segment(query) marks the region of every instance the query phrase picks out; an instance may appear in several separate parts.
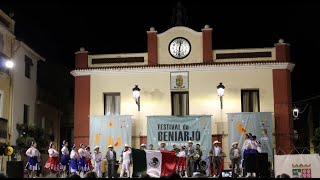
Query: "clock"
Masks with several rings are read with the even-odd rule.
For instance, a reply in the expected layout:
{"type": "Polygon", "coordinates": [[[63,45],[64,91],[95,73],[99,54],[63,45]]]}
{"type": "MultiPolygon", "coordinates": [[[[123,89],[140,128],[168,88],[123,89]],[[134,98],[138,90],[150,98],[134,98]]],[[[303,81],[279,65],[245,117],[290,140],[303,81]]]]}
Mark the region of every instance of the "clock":
{"type": "Polygon", "coordinates": [[[191,45],[189,41],[185,38],[181,37],[178,37],[174,39],[170,42],[168,49],[171,56],[177,59],[182,59],[186,57],[190,54],[191,50],[191,45]]]}

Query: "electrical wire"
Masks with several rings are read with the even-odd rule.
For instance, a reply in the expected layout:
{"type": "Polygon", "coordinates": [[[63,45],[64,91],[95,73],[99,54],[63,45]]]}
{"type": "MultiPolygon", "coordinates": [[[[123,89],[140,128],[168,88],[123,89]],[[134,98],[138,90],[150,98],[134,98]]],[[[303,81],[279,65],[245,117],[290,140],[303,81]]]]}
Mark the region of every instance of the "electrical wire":
{"type": "Polygon", "coordinates": [[[315,99],[320,98],[320,95],[315,96],[310,98],[297,101],[293,102],[293,104],[297,104],[308,101],[315,99]]]}

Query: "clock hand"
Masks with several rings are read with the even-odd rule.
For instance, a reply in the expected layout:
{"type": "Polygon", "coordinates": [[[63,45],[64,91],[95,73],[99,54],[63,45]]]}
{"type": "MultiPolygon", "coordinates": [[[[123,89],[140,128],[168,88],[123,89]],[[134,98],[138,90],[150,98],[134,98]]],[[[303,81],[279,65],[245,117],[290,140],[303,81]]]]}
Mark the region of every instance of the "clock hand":
{"type": "Polygon", "coordinates": [[[178,55],[180,58],[181,49],[180,51],[181,47],[182,42],[179,42],[178,55]]]}

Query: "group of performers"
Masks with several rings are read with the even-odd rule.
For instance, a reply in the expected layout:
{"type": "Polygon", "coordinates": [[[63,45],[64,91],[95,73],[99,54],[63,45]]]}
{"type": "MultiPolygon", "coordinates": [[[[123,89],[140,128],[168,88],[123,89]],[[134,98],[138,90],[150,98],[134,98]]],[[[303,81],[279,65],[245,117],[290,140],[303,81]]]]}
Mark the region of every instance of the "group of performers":
{"type": "MultiPolygon", "coordinates": [[[[70,155],[69,156],[68,143],[69,142],[63,141],[63,146],[61,150],[62,157],[59,162],[59,153],[56,148],[55,144],[52,141],[49,146],[48,153],[49,157],[44,166],[44,168],[48,169],[51,173],[61,172],[62,177],[67,177],[67,171],[69,170],[70,173],[81,173],[81,172],[85,173],[94,169],[91,163],[92,156],[90,151],[90,147],[80,143],[80,146],[78,152],[75,151],[76,145],[72,146],[70,155]]],[[[30,172],[30,177],[35,177],[37,171],[41,170],[40,163],[41,160],[40,157],[41,156],[37,146],[36,142],[32,142],[30,148],[26,152],[26,154],[29,158],[26,167],[30,172]]],[[[98,159],[100,157],[94,156],[98,159]]]]}
{"type": "MultiPolygon", "coordinates": [[[[196,172],[200,170],[200,164],[201,158],[203,154],[200,148],[200,144],[196,144],[196,147],[193,146],[193,142],[188,140],[188,144],[186,148],[186,146],[182,146],[179,148],[174,144],[172,149],[171,151],[176,153],[177,158],[176,161],[177,161],[176,166],[176,172],[182,177],[186,176],[187,177],[192,177],[194,172],[196,172]]],[[[161,141],[159,149],[157,150],[168,150],[165,143],[161,141]]],[[[145,144],[141,144],[141,148],[139,149],[146,150],[147,148],[145,144]]],[[[148,150],[154,150],[152,144],[150,144],[148,150]]]]}
{"type": "MultiPolygon", "coordinates": [[[[59,162],[59,153],[56,149],[56,147],[53,142],[50,143],[48,151],[49,157],[44,166],[47,169],[52,173],[60,172],[62,177],[67,177],[67,171],[71,174],[75,174],[82,175],[89,171],[95,171],[98,177],[102,177],[102,172],[101,172],[103,168],[102,164],[102,160],[104,159],[99,146],[94,147],[94,153],[92,154],[89,146],[85,146],[84,144],[80,144],[77,152],[75,143],[71,148],[71,152],[69,154],[68,143],[69,142],[63,141],[63,146],[61,149],[61,158],[59,162]],[[94,162],[94,167],[92,164],[92,159],[94,162]]],[[[30,148],[26,151],[26,155],[29,157],[26,167],[31,177],[36,177],[37,172],[40,170],[40,158],[41,154],[37,148],[37,144],[33,141],[30,148]]],[[[125,144],[125,147],[120,156],[120,162],[122,166],[120,177],[124,177],[125,173],[130,174],[130,167],[132,164],[131,150],[127,144],[125,144]]],[[[117,154],[113,149],[113,145],[109,145],[105,158],[108,164],[108,177],[116,177],[116,171],[115,167],[117,154]]]]}
{"type": "MultiPolygon", "coordinates": [[[[71,148],[71,152],[69,154],[68,143],[69,142],[63,141],[63,146],[61,149],[61,158],[59,162],[59,153],[56,149],[55,143],[51,142],[49,146],[48,153],[49,157],[44,167],[52,173],[60,172],[62,176],[60,177],[67,177],[67,171],[71,174],[84,174],[89,171],[95,171],[98,177],[102,177],[102,161],[104,158],[101,152],[99,151],[100,147],[96,145],[93,155],[90,150],[90,147],[80,143],[78,151],[77,152],[75,143],[71,148]],[[95,163],[93,167],[91,160],[95,163]]],[[[242,149],[238,147],[238,142],[234,142],[230,151],[230,157],[233,173],[235,176],[240,176],[242,168],[244,176],[251,176],[256,177],[255,160],[256,162],[256,154],[261,152],[261,143],[256,141],[256,137],[250,133],[246,134],[242,149]]],[[[180,174],[180,176],[192,177],[194,172],[201,170],[200,164],[203,154],[198,143],[195,148],[192,141],[188,141],[188,145],[179,148],[174,145],[172,151],[176,153],[177,159],[176,172],[180,174]]],[[[221,147],[219,146],[220,142],[215,140],[212,148],[209,152],[208,157],[210,165],[210,171],[209,175],[214,177],[219,176],[222,170],[224,154],[221,147]]],[[[40,157],[41,155],[37,148],[37,144],[33,141],[30,148],[25,152],[29,159],[26,167],[30,172],[31,177],[35,177],[37,172],[41,170],[39,165],[41,160],[40,157]]],[[[120,155],[121,172],[120,177],[130,176],[130,167],[132,164],[132,155],[130,147],[126,144],[120,155]]],[[[109,145],[105,158],[108,164],[108,177],[116,177],[116,163],[117,155],[112,145],[109,145]]],[[[158,149],[159,150],[167,150],[166,145],[163,141],[158,149]]],[[[141,144],[141,150],[147,150],[147,144],[141,144]]],[[[149,150],[154,150],[152,144],[149,145],[149,150]]]]}

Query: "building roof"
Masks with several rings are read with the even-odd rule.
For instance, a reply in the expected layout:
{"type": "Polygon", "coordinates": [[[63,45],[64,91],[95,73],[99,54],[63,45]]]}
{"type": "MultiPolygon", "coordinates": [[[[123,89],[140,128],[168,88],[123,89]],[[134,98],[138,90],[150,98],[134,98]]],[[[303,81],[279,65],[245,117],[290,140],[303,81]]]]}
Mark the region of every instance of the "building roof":
{"type": "Polygon", "coordinates": [[[169,64],[147,65],[123,66],[96,67],[81,69],[75,69],[70,73],[74,76],[81,76],[88,75],[112,73],[137,72],[137,73],[142,72],[154,72],[158,71],[163,72],[169,71],[168,72],[175,70],[176,71],[218,71],[233,70],[268,69],[287,69],[292,71],[294,67],[294,64],[289,62],[269,61],[249,61],[247,62],[217,62],[204,64],[204,63],[180,64],[169,64]]]}

